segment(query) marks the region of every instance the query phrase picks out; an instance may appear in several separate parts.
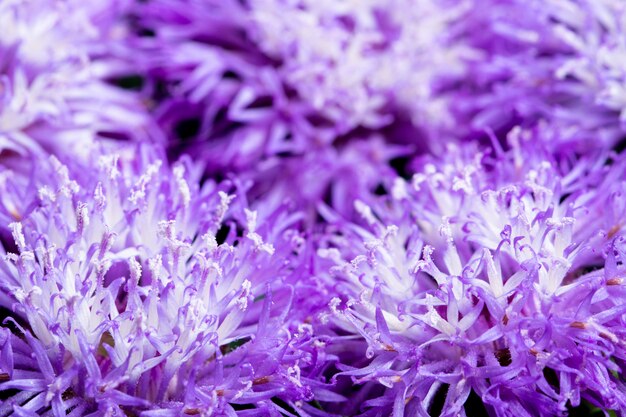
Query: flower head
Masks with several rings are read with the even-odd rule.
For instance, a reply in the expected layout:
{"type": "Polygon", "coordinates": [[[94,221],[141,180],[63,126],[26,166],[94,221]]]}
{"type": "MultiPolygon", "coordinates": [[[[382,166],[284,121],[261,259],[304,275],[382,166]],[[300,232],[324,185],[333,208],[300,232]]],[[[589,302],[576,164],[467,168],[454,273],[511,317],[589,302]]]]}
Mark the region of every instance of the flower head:
{"type": "Polygon", "coordinates": [[[3,29],[0,35],[0,150],[9,150],[21,153],[45,150],[57,154],[64,154],[73,149],[72,155],[84,158],[92,151],[96,139],[127,138],[144,139],[149,134],[150,124],[137,97],[106,83],[106,78],[115,74],[111,63],[113,47],[125,35],[119,24],[122,11],[126,6],[124,1],[114,1],[104,7],[81,1],[58,1],[52,2],[36,0],[20,1],[8,0],[0,4],[0,25],[3,29]]]}
{"type": "Polygon", "coordinates": [[[280,72],[288,83],[307,101],[345,132],[358,126],[377,128],[393,122],[396,111],[408,113],[415,124],[430,132],[451,127],[452,121],[447,111],[447,98],[444,92],[450,80],[462,77],[465,72],[464,59],[473,56],[473,52],[457,34],[458,28],[470,6],[470,1],[418,2],[401,0],[388,2],[374,0],[363,2],[256,0],[251,2],[251,14],[256,24],[253,34],[265,52],[281,61],[280,72]]]}
{"type": "Polygon", "coordinates": [[[146,99],[151,105],[156,120],[167,136],[168,148],[172,155],[190,154],[205,164],[208,173],[240,172],[254,169],[259,162],[280,154],[302,154],[308,149],[321,147],[334,139],[332,126],[316,126],[315,113],[310,106],[295,97],[276,70],[273,60],[266,56],[245,34],[250,21],[247,9],[237,1],[202,1],[158,0],[137,6],[132,14],[136,17],[135,29],[136,65],[146,75],[146,99]]]}
{"type": "Polygon", "coordinates": [[[339,354],[342,365],[339,378],[350,377],[354,384],[362,384],[370,396],[354,409],[342,409],[342,413],[424,415],[440,407],[442,416],[466,415],[469,395],[475,395],[489,412],[499,416],[566,415],[567,407],[578,406],[583,398],[602,409],[623,410],[626,405],[622,378],[626,345],[622,342],[626,305],[623,301],[623,251],[622,224],[613,213],[623,213],[624,160],[620,158],[610,166],[597,166],[595,158],[557,166],[544,159],[538,164],[529,157],[516,166],[515,153],[535,153],[515,146],[491,162],[488,154],[452,152],[446,160],[428,165],[408,184],[399,179],[393,196],[379,206],[355,205],[362,214],[362,224],[337,224],[339,232],[320,248],[320,268],[330,268],[329,284],[337,295],[330,303],[329,327],[335,328],[336,348],[358,335],[362,345],[339,354]]]}
{"type": "Polygon", "coordinates": [[[493,2],[487,7],[476,8],[465,21],[468,41],[480,54],[468,61],[468,75],[453,104],[453,113],[457,114],[460,124],[479,131],[486,129],[503,132],[518,124],[528,127],[540,121],[545,121],[560,134],[544,138],[553,142],[554,149],[558,152],[573,148],[582,151],[592,148],[609,148],[622,138],[625,103],[623,61],[624,51],[624,21],[626,10],[622,2],[610,0],[585,1],[519,1],[493,2]]]}
{"type": "Polygon", "coordinates": [[[2,307],[11,310],[18,329],[11,333],[2,329],[4,352],[0,364],[4,377],[0,390],[20,389],[6,404],[38,412],[49,410],[54,416],[121,413],[130,412],[148,416],[189,414],[234,415],[252,407],[256,413],[274,414],[283,407],[306,407],[316,389],[325,389],[316,378],[317,357],[323,357],[308,327],[295,318],[309,314],[292,306],[294,288],[304,273],[303,258],[305,243],[297,228],[298,216],[281,209],[263,218],[242,206],[244,200],[232,194],[232,185],[207,182],[201,189],[197,184],[201,172],[185,160],[169,169],[148,151],[140,159],[104,155],[95,173],[82,178],[57,161],[39,161],[48,181],[39,187],[34,208],[11,225],[13,247],[2,262],[0,281],[2,307]],[[37,366],[12,359],[33,351],[37,366]]]}

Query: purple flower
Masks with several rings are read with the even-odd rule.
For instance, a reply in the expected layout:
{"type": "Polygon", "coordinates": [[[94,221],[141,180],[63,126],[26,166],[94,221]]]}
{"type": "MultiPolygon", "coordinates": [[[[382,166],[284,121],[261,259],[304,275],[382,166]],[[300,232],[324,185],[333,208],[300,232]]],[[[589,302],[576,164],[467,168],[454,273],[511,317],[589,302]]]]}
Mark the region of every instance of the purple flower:
{"type": "Polygon", "coordinates": [[[560,132],[556,137],[546,138],[554,141],[553,146],[559,149],[575,148],[579,151],[595,148],[609,148],[624,136],[623,120],[625,115],[623,56],[625,51],[623,22],[626,11],[623,2],[610,0],[556,1],[497,1],[473,10],[465,21],[468,41],[480,54],[468,62],[468,74],[457,94],[452,108],[461,125],[481,133],[485,128],[504,133],[517,124],[529,127],[541,120],[560,132]]]}
{"type": "Polygon", "coordinates": [[[318,117],[311,107],[294,96],[277,72],[273,60],[263,54],[245,34],[250,21],[248,11],[237,1],[202,1],[158,0],[139,5],[134,9],[136,38],[133,43],[136,49],[135,65],[146,75],[147,86],[144,93],[151,104],[154,117],[167,136],[169,150],[172,155],[189,154],[205,164],[210,174],[253,170],[259,162],[276,155],[302,154],[309,149],[322,147],[334,138],[334,129],[318,117]]]}
{"type": "Polygon", "coordinates": [[[105,82],[107,77],[115,75],[115,67],[112,63],[112,46],[125,36],[122,27],[119,23],[124,5],[121,0],[99,5],[76,1],[60,1],[50,2],[37,0],[19,1],[8,0],[0,4],[0,25],[3,29],[0,35],[0,149],[22,153],[42,150],[59,154],[70,152],[73,157],[85,158],[93,150],[96,139],[125,138],[145,139],[152,129],[138,98],[105,82]]]}
{"type": "Polygon", "coordinates": [[[185,160],[168,169],[149,148],[141,147],[136,153],[100,156],[95,172],[80,176],[55,160],[38,160],[42,174],[35,203],[10,226],[13,240],[0,266],[0,306],[11,311],[15,321],[5,322],[14,331],[0,330],[0,391],[9,392],[3,415],[21,412],[56,415],[110,415],[114,413],[134,413],[145,416],[181,415],[275,415],[285,409],[306,409],[315,392],[326,392],[324,381],[318,378],[324,364],[324,352],[304,320],[308,312],[293,305],[294,293],[306,276],[306,242],[298,229],[299,215],[281,208],[263,217],[245,208],[245,198],[233,194],[233,185],[208,182],[198,187],[201,170],[185,160]],[[24,356],[36,358],[37,363],[26,361],[24,356]]]}
{"type": "Polygon", "coordinates": [[[463,1],[419,2],[400,0],[389,2],[375,0],[362,2],[255,0],[251,3],[251,15],[255,23],[253,35],[265,52],[281,61],[280,71],[287,83],[298,92],[300,96],[329,119],[342,131],[348,131],[356,127],[378,128],[393,122],[397,110],[408,113],[414,123],[428,131],[452,127],[453,121],[448,112],[448,97],[442,93],[450,81],[466,74],[464,59],[475,54],[457,34],[458,28],[471,4],[463,1]]]}
{"type": "Polygon", "coordinates": [[[426,164],[409,185],[399,178],[390,197],[378,205],[355,204],[362,217],[361,224],[338,223],[332,227],[339,231],[322,240],[318,269],[329,269],[328,284],[336,295],[329,304],[332,311],[321,331],[329,333],[341,364],[338,379],[349,377],[353,383],[364,387],[340,411],[345,414],[382,415],[423,415],[440,410],[442,416],[472,415],[470,395],[490,414],[504,416],[567,415],[567,407],[577,407],[583,399],[605,410],[626,410],[625,386],[622,380],[626,350],[623,343],[626,308],[623,280],[624,242],[620,217],[624,211],[624,159],[604,155],[609,167],[595,158],[556,162],[547,158],[536,160],[541,148],[528,131],[511,134],[511,151],[494,156],[476,153],[476,148],[451,148],[448,157],[426,164]]]}
{"type": "Polygon", "coordinates": [[[237,2],[190,2],[183,7],[179,1],[162,1],[148,2],[137,9],[137,32],[144,34],[147,29],[151,36],[138,37],[136,41],[139,48],[138,65],[148,73],[148,92],[155,101],[154,114],[169,139],[168,148],[170,155],[187,154],[203,165],[209,175],[224,176],[235,171],[250,188],[248,193],[252,205],[260,211],[271,211],[287,202],[302,210],[311,218],[315,219],[317,207],[324,198],[340,213],[350,217],[353,211],[350,203],[346,204],[346,191],[352,196],[371,193],[384,178],[393,177],[393,170],[387,165],[392,158],[409,154],[413,149],[384,143],[383,136],[364,131],[340,135],[347,132],[304,101],[285,83],[277,62],[264,54],[257,45],[245,35],[252,13],[237,2]]]}
{"type": "Polygon", "coordinates": [[[336,5],[332,2],[304,4],[278,1],[256,1],[244,5],[236,1],[182,2],[178,0],[157,0],[138,5],[132,14],[137,37],[132,44],[136,47],[135,66],[147,76],[146,98],[168,139],[170,154],[177,155],[187,153],[206,164],[209,173],[250,172],[269,159],[305,156],[310,152],[327,153],[330,146],[377,135],[383,129],[386,142],[412,144],[416,149],[441,148],[440,144],[452,139],[456,124],[448,109],[453,96],[447,93],[465,73],[465,60],[473,56],[473,51],[457,36],[458,26],[469,9],[464,2],[451,1],[442,6],[429,1],[415,8],[408,2],[353,4],[336,5]],[[323,31],[323,48],[317,44],[323,31]]]}

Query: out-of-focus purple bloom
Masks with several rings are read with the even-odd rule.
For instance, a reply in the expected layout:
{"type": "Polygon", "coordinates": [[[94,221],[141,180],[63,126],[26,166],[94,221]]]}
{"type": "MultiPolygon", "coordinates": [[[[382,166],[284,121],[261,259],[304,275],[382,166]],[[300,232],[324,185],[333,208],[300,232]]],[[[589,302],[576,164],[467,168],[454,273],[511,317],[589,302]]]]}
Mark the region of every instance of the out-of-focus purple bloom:
{"type": "Polygon", "coordinates": [[[245,32],[251,23],[248,10],[238,1],[201,1],[157,0],[138,5],[134,10],[137,54],[135,58],[137,67],[146,74],[147,87],[144,92],[152,103],[154,116],[167,135],[170,152],[174,155],[188,153],[206,164],[207,171],[211,173],[235,172],[253,169],[260,160],[280,154],[302,154],[308,150],[326,146],[334,137],[332,126],[323,123],[311,107],[297,98],[292,90],[287,87],[275,67],[275,62],[260,51],[257,45],[248,38],[245,32]]]}
{"type": "Polygon", "coordinates": [[[467,77],[459,87],[453,109],[461,125],[477,131],[489,128],[497,132],[505,132],[518,123],[528,127],[542,120],[561,132],[553,139],[555,149],[575,148],[580,151],[592,148],[609,148],[624,136],[624,118],[626,107],[626,80],[623,63],[626,51],[624,22],[626,11],[624,3],[618,0],[548,1],[512,1],[495,1],[473,10],[466,20],[468,41],[482,56],[469,62],[467,77]]]}
{"type": "Polygon", "coordinates": [[[0,330],[0,391],[19,390],[5,401],[0,416],[17,415],[19,407],[41,415],[45,411],[56,417],[131,413],[144,416],[207,415],[276,415],[285,409],[307,410],[315,392],[326,393],[324,381],[317,378],[324,365],[324,352],[304,320],[309,313],[293,307],[294,289],[306,276],[307,244],[297,227],[301,217],[282,208],[263,217],[245,208],[245,200],[232,194],[232,185],[208,182],[200,187],[201,170],[184,160],[169,168],[143,148],[129,158],[113,155],[101,156],[94,172],[79,176],[54,159],[38,161],[42,177],[31,186],[37,188],[36,200],[27,210],[14,214],[21,219],[10,225],[13,241],[0,264],[0,303],[17,319],[13,332],[0,330]],[[31,355],[37,363],[25,359],[31,355]]]}
{"type": "Polygon", "coordinates": [[[359,3],[256,1],[244,5],[236,1],[203,1],[157,0],[140,5],[134,10],[138,68],[148,74],[147,95],[154,105],[154,114],[168,136],[173,154],[188,153],[205,162],[209,172],[244,171],[273,156],[297,156],[327,148],[334,142],[365,137],[396,122],[412,125],[411,133],[386,131],[385,138],[391,142],[416,142],[423,148],[426,134],[433,134],[431,146],[450,139],[456,126],[449,112],[450,89],[464,73],[466,61],[474,54],[457,35],[459,25],[469,8],[465,2],[451,1],[440,4],[425,2],[418,7],[410,7],[410,1],[359,3]]]}
{"type": "Polygon", "coordinates": [[[121,12],[127,5],[122,0],[99,4],[79,1],[7,0],[0,5],[0,117],[0,150],[10,150],[22,153],[41,149],[58,154],[72,150],[72,156],[84,158],[92,151],[95,139],[146,138],[151,125],[138,98],[105,82],[106,78],[120,70],[107,56],[114,52],[113,45],[126,35],[121,24],[121,12]]]}
{"type": "Polygon", "coordinates": [[[465,60],[475,55],[464,39],[458,36],[465,15],[471,6],[471,2],[454,0],[445,2],[403,0],[385,1],[319,1],[255,0],[250,2],[251,14],[256,24],[251,32],[266,53],[280,61],[280,73],[291,87],[317,110],[333,122],[340,132],[346,132],[358,126],[376,128],[392,123],[396,112],[407,113],[416,125],[428,131],[441,133],[443,128],[450,129],[454,123],[448,111],[450,97],[445,92],[452,82],[465,74],[465,60]]]}
{"type": "Polygon", "coordinates": [[[426,164],[409,185],[399,178],[390,197],[377,206],[355,202],[363,217],[362,225],[344,223],[327,215],[337,233],[329,235],[319,251],[321,269],[330,268],[329,283],[335,294],[326,330],[335,328],[334,347],[341,360],[339,379],[347,377],[364,388],[340,411],[344,414],[382,415],[423,415],[440,410],[442,416],[473,415],[477,410],[464,408],[472,391],[487,412],[499,416],[567,415],[567,406],[578,406],[583,398],[601,409],[626,410],[624,325],[626,320],[623,273],[624,243],[621,218],[624,212],[624,159],[611,156],[563,160],[540,158],[541,144],[531,132],[517,131],[510,135],[511,151],[493,157],[470,148],[451,149],[447,158],[426,164]]]}

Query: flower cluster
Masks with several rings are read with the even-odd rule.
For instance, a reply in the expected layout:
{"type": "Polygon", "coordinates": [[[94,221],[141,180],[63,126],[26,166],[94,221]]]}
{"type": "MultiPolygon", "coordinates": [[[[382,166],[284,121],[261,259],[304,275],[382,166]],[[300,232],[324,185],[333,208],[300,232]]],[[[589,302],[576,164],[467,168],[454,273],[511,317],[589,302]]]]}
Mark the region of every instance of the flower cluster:
{"type": "Polygon", "coordinates": [[[302,153],[315,142],[329,142],[332,137],[330,133],[322,134],[314,125],[314,113],[305,103],[291,98],[291,93],[277,72],[271,59],[263,54],[246,34],[246,27],[250,23],[243,6],[237,0],[211,1],[156,0],[137,5],[131,15],[135,21],[136,67],[141,68],[145,83],[143,94],[152,105],[153,116],[166,134],[170,152],[175,155],[185,152],[195,153],[206,164],[208,172],[240,171],[248,169],[259,161],[277,154],[302,153]]]}
{"type": "Polygon", "coordinates": [[[0,0],[0,417],[172,417],[176,416],[361,417],[535,417],[626,413],[626,156],[623,152],[626,114],[626,7],[621,0],[0,0]]]}

